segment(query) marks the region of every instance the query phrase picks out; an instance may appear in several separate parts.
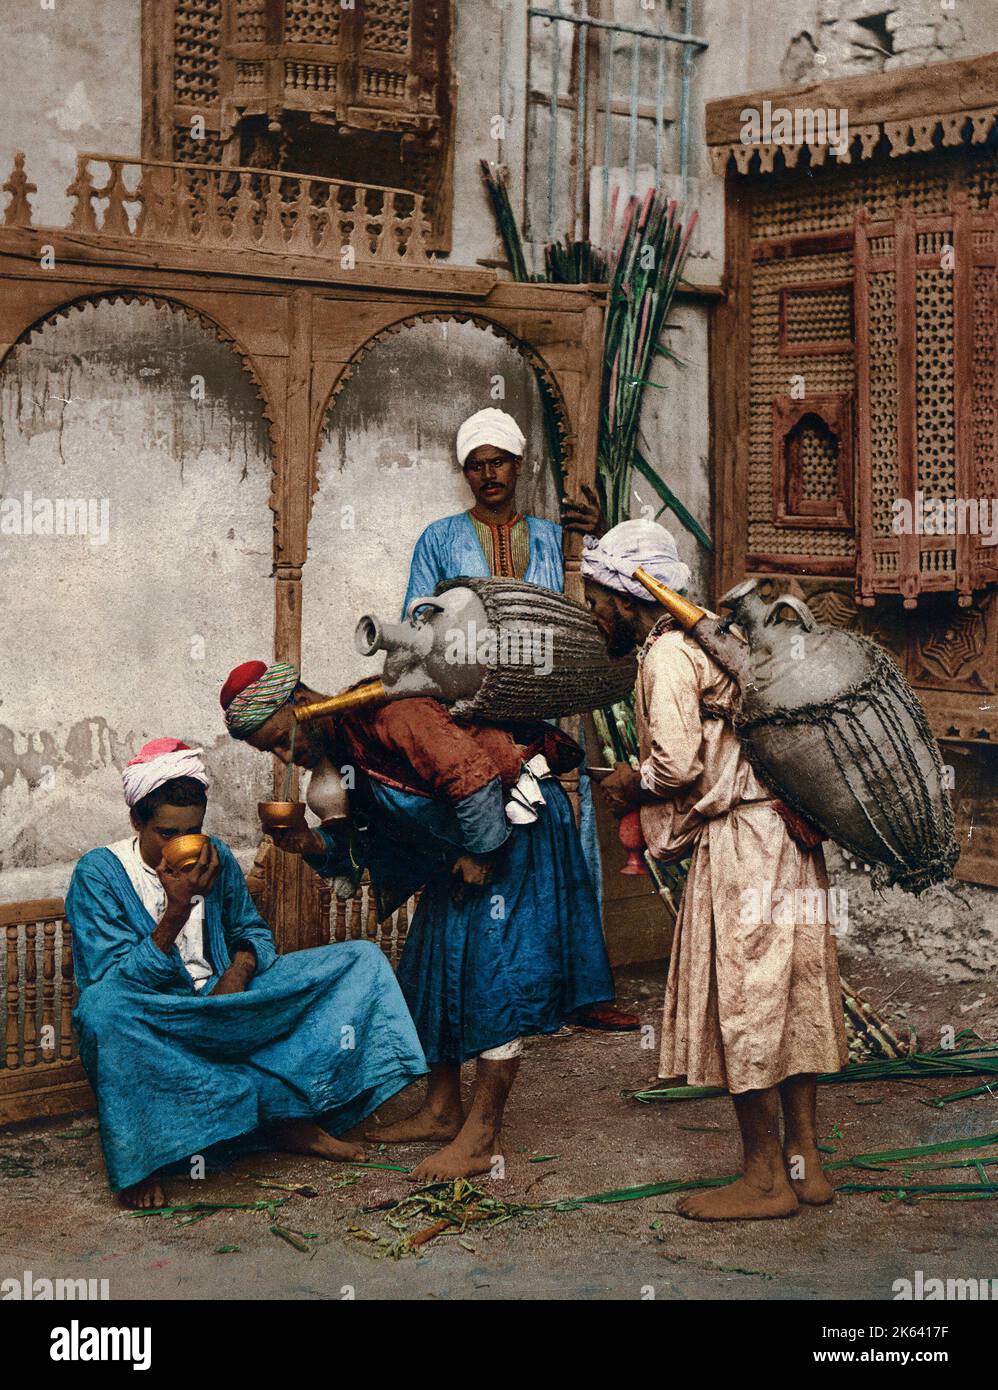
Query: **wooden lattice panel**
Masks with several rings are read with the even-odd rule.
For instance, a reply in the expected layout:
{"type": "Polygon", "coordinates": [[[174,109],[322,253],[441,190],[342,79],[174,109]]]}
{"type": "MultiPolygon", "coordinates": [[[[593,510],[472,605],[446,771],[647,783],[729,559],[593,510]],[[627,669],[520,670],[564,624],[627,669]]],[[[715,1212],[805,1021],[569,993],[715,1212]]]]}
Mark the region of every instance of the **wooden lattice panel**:
{"type": "Polygon", "coordinates": [[[896,344],[896,277],[892,268],[871,274],[869,281],[867,335],[871,402],[870,411],[872,443],[871,455],[878,462],[871,480],[872,506],[870,520],[873,535],[879,539],[888,539],[893,533],[893,504],[900,491],[897,454],[897,379],[895,362],[896,344]]]}
{"type": "Polygon", "coordinates": [[[903,166],[892,166],[886,174],[879,167],[821,167],[811,171],[802,189],[802,178],[784,175],[761,180],[753,200],[751,231],[753,240],[779,238],[850,229],[858,209],[866,207],[872,220],[881,221],[892,217],[900,201],[910,201],[918,213],[945,213],[948,208],[955,156],[919,156],[903,166]]]}
{"type": "Polygon", "coordinates": [[[177,0],[174,22],[174,93],[176,106],[202,110],[219,102],[219,72],[222,11],[222,0],[177,0]]]}
{"type": "Polygon", "coordinates": [[[364,9],[364,49],[405,55],[409,47],[412,4],[409,0],[365,0],[364,9]]]}
{"type": "Polygon", "coordinates": [[[973,591],[998,575],[995,563],[972,528],[980,519],[976,510],[994,477],[995,363],[994,334],[995,214],[972,212],[967,195],[957,194],[947,216],[919,216],[911,205],[902,205],[890,223],[875,223],[863,212],[857,218],[855,237],[859,412],[858,500],[859,534],[858,592],[862,603],[871,603],[876,593],[900,593],[906,606],[915,606],[921,593],[955,588],[961,604],[970,604],[973,591]],[[971,517],[955,511],[940,524],[932,507],[974,508],[971,517]],[[911,513],[895,510],[905,502],[911,513]]]}
{"type": "Polygon", "coordinates": [[[936,266],[915,272],[915,316],[917,391],[917,486],[932,496],[951,495],[956,487],[953,358],[953,274],[936,266]]]}
{"type": "Polygon", "coordinates": [[[805,352],[821,355],[835,351],[848,352],[852,350],[852,281],[806,288],[786,287],[781,291],[780,310],[780,343],[782,353],[805,352]]]}
{"type": "Polygon", "coordinates": [[[767,484],[784,465],[773,449],[767,415],[795,375],[807,394],[857,390],[857,366],[861,371],[859,445],[866,463],[855,471],[861,495],[857,505],[859,590],[864,604],[877,592],[900,593],[907,604],[921,593],[952,587],[966,604],[974,589],[998,576],[994,547],[984,546],[978,534],[898,536],[898,499],[994,498],[998,456],[996,328],[998,236],[990,200],[998,204],[998,155],[961,150],[910,156],[903,165],[811,168],[805,182],[790,173],[759,179],[751,197],[751,383],[749,393],[747,558],[755,569],[790,567],[821,573],[849,574],[853,560],[852,536],[799,532],[779,534],[767,484]],[[861,280],[863,303],[861,322],[854,301],[861,280]],[[854,227],[863,225],[862,265],[854,227]]]}
{"type": "Polygon", "coordinates": [[[220,164],[222,159],[223,143],[217,135],[208,133],[201,139],[193,138],[189,125],[181,125],[175,130],[173,145],[173,156],[178,162],[220,164]]]}
{"type": "MultiPolygon", "coordinates": [[[[773,402],[773,519],[778,527],[812,532],[817,528],[851,529],[853,426],[852,397],[847,393],[826,394],[812,393],[800,401],[785,396],[773,402]]],[[[785,540],[785,549],[793,550],[797,539],[785,540]]]]}
{"type": "Polygon", "coordinates": [[[348,9],[334,0],[149,0],[143,11],[143,156],[150,158],[272,169],[420,192],[430,217],[430,250],[451,249],[455,80],[452,71],[452,0],[360,0],[348,9]]]}
{"type": "Polygon", "coordinates": [[[748,547],[753,557],[817,562],[824,569],[849,573],[855,548],[851,530],[797,525],[791,531],[777,525],[774,510],[774,472],[781,464],[774,456],[773,403],[792,394],[793,378],[803,378],[805,400],[819,395],[852,396],[855,382],[853,355],[834,343],[833,350],[816,354],[817,333],[824,333],[824,303],[820,295],[808,294],[809,287],[850,281],[851,259],[848,251],[821,255],[806,255],[785,259],[761,259],[754,264],[752,279],[752,331],[749,443],[748,547]],[[798,303],[797,331],[805,340],[803,345],[788,343],[780,331],[781,309],[789,300],[798,303]],[[808,309],[813,317],[813,327],[807,324],[808,309]]]}
{"type": "MultiPolygon", "coordinates": [[[[972,446],[981,496],[993,499],[998,498],[998,362],[996,348],[996,324],[998,320],[998,271],[993,263],[974,267],[972,284],[973,306],[973,387],[972,446]]],[[[998,562],[994,547],[985,547],[979,538],[971,546],[971,565],[980,572],[998,562]]],[[[980,253],[995,259],[996,231],[990,242],[979,245],[980,253]]]]}
{"type": "MultiPolygon", "coordinates": [[[[267,37],[267,23],[266,18],[267,0],[237,0],[235,15],[235,39],[241,43],[250,43],[265,42],[267,37]]],[[[300,0],[288,0],[289,12],[295,9],[300,0]]]]}
{"type": "Polygon", "coordinates": [[[287,42],[330,45],[338,43],[340,35],[341,9],[339,3],[331,3],[327,0],[286,0],[285,7],[284,35],[287,42]]]}
{"type": "MultiPolygon", "coordinates": [[[[895,504],[921,490],[978,503],[998,496],[998,99],[998,54],[960,63],[821,85],[821,104],[848,109],[852,139],[845,159],[821,149],[736,146],[748,99],[708,104],[705,124],[713,169],[726,178],[726,299],[716,310],[711,343],[712,451],[717,463],[718,592],[749,574],[807,597],[819,619],[853,627],[886,646],[916,686],[937,737],[971,743],[956,760],[959,769],[983,769],[954,799],[964,832],[963,877],[998,884],[998,841],[992,812],[998,712],[998,551],[976,534],[898,536],[895,504]],[[792,510],[785,427],[791,372],[807,384],[797,408],[840,389],[854,399],[854,532],[801,530],[792,510]],[[846,350],[845,296],[819,289],[820,275],[852,284],[852,351],[846,350]],[[820,312],[808,319],[808,296],[820,312]]],[[[830,456],[818,426],[791,439],[797,507],[813,506],[830,480],[830,456]]],[[[791,91],[758,94],[782,109],[813,105],[815,93],[791,91]]]]}
{"type": "Polygon", "coordinates": [[[811,416],[804,424],[800,432],[800,463],[801,493],[803,501],[824,502],[836,494],[839,475],[838,442],[828,429],[811,416]]]}

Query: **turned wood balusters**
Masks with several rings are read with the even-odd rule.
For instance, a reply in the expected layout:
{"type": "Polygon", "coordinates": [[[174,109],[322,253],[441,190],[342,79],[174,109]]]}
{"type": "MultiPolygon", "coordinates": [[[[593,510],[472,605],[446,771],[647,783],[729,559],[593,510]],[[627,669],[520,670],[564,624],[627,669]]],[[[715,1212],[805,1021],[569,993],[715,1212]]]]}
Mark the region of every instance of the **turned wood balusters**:
{"type": "Polygon", "coordinates": [[[411,915],[419,901],[419,894],[415,895],[379,924],[374,897],[366,874],[355,895],[345,900],[337,898],[329,919],[329,940],[333,942],[367,939],[376,942],[394,967],[398,964],[408,933],[411,915]]]}
{"type": "MultiPolygon", "coordinates": [[[[212,250],[254,251],[335,259],[346,269],[354,264],[427,265],[429,228],[423,195],[393,188],[251,168],[236,168],[80,152],[74,178],[65,192],[74,200],[67,231],[87,236],[147,244],[178,244],[212,250]],[[106,167],[107,178],[96,173],[106,167]]],[[[30,194],[37,190],[24,171],[25,157],[19,152],[3,189],[11,197],[4,211],[4,225],[34,230],[30,194]]]]}
{"type": "Polygon", "coordinates": [[[5,960],[6,1010],[4,1065],[0,1073],[73,1060],[77,1051],[71,1021],[74,988],[71,929],[63,916],[62,900],[43,900],[0,907],[0,924],[5,924],[6,950],[5,960]]]}

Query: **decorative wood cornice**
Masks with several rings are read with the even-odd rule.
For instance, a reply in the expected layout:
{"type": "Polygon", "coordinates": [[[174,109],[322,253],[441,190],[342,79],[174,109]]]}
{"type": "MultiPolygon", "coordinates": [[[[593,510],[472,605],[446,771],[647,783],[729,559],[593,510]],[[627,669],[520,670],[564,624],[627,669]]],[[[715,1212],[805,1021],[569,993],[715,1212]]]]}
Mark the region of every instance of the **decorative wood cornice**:
{"type": "Polygon", "coordinates": [[[824,164],[829,158],[840,164],[870,159],[880,151],[894,158],[944,147],[985,144],[998,120],[998,52],[960,61],[899,69],[893,72],[821,82],[805,87],[758,91],[706,104],[706,139],[714,172],[723,175],[732,160],[737,174],[770,173],[776,168],[796,168],[803,149],[809,149],[811,164],[824,164]],[[804,115],[822,111],[845,111],[848,124],[848,147],[843,155],[830,152],[829,144],[803,140],[746,142],[742,136],[746,110],[763,113],[767,109],[804,115]]]}

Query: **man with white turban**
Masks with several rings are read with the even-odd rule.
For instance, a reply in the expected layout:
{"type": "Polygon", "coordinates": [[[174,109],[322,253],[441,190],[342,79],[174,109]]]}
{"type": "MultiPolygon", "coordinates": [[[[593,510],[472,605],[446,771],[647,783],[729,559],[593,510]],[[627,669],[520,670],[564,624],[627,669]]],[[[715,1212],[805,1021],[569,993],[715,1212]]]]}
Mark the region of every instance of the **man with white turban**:
{"type": "Polygon", "coordinates": [[[670,959],[661,1042],[660,1075],[703,1086],[724,1086],[732,1096],[743,1142],[743,1175],[736,1183],[685,1198],[677,1209],[690,1219],[717,1220],[795,1216],[801,1203],[825,1204],[833,1198],[817,1149],[815,1074],[838,1070],[847,1060],[835,945],[825,914],[812,911],[815,902],[827,903],[827,879],[818,835],[783,806],[758,779],[731,725],[738,694],[736,684],[633,576],[639,567],[673,590],[685,591],[690,576],[670,533],[655,523],[629,520],[587,546],[581,563],[587,602],[613,656],[639,649],[636,700],[640,771],[621,763],[601,785],[617,815],[637,807],[650,854],[663,863],[691,856],[670,959]]]}
{"type": "MultiPolygon", "coordinates": [[[[507,412],[490,406],[473,414],[462,423],[456,435],[456,456],[475,500],[471,509],[431,522],[421,534],[414,549],[403,607],[403,618],[416,598],[432,595],[439,583],[461,577],[514,577],[559,593],[564,591],[563,531],[596,534],[602,529],[602,517],[596,494],[583,484],[581,496],[562,498],[562,524],[519,513],[516,504],[516,486],[522,472],[526,439],[516,419],[507,412]]],[[[602,903],[602,871],[590,778],[582,771],[579,783],[580,805],[579,831],[586,861],[598,900],[602,903]]],[[[638,1017],[618,1011],[607,1001],[580,1012],[574,1021],[584,1026],[612,1030],[637,1028],[638,1017]]]]}
{"type": "MultiPolygon", "coordinates": [[[[172,738],[148,742],[123,771],[123,788],[134,834],[84,855],[76,866],[65,903],[80,995],[74,1016],[83,1063],[97,1099],[101,1139],[110,1183],[128,1206],[146,1208],[164,1205],[162,1169],[264,1128],[272,1146],[325,1159],[354,1161],[364,1156],[361,1146],[332,1137],[351,1128],[426,1070],[425,1061],[393,971],[372,942],[345,943],[277,957],[270,931],[255,909],[234,856],[221,840],[200,834],[207,807],[207,774],[200,751],[172,738]],[[195,837],[201,848],[188,868],[170,865],[170,845],[180,837],[195,837]]],[[[250,718],[251,695],[241,705],[242,718],[250,718]]]]}
{"type": "Polygon", "coordinates": [[[460,576],[477,577],[502,576],[517,578],[559,592],[564,588],[562,529],[588,533],[599,531],[602,517],[595,494],[584,486],[582,497],[562,499],[562,525],[519,512],[516,503],[517,482],[522,473],[526,441],[518,422],[507,412],[490,406],[475,413],[462,423],[456,437],[456,457],[473,495],[474,505],[468,510],[431,522],[420,535],[414,550],[403,609],[416,597],[432,594],[437,583],[460,576]]]}

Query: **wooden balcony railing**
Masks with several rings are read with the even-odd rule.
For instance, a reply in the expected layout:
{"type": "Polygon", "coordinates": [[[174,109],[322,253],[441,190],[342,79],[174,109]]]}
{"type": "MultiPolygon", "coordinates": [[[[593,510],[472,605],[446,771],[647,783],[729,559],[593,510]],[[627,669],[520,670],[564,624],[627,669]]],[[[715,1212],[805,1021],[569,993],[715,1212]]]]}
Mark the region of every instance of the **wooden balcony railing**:
{"type": "MultiPolygon", "coordinates": [[[[86,237],[144,244],[177,245],[214,251],[231,250],[335,258],[344,270],[358,264],[415,266],[429,264],[426,241],[429,231],[422,195],[403,190],[270,170],[154,160],[97,153],[79,153],[75,178],[66,191],[75,200],[67,232],[86,237]]],[[[24,156],[19,152],[3,190],[11,195],[3,217],[6,226],[33,228],[30,194],[38,190],[25,173],[24,156]]]]}
{"type": "Polygon", "coordinates": [[[74,995],[72,936],[60,899],[51,899],[0,906],[0,923],[5,929],[5,957],[6,1013],[4,1069],[9,1070],[70,1060],[77,1054],[71,1023],[74,995]]]}

